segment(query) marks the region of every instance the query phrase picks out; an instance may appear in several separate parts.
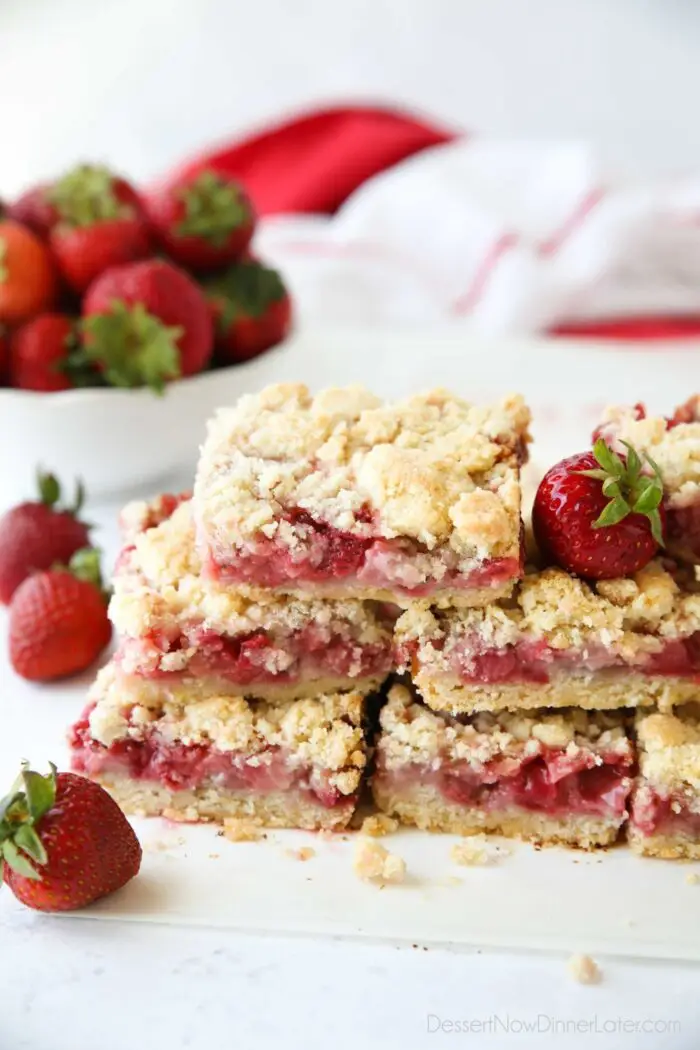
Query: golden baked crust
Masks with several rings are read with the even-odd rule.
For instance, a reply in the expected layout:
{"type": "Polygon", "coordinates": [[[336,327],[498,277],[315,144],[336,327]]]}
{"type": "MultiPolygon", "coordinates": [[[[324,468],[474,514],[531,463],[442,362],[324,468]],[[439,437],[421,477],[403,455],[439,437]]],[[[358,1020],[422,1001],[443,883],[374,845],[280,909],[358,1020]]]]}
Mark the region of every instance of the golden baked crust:
{"type": "Polygon", "coordinates": [[[260,793],[229,790],[210,786],[201,788],[174,790],[162,784],[108,774],[92,777],[108,791],[126,813],[138,817],[163,816],[170,820],[190,823],[199,822],[224,822],[231,819],[250,821],[256,828],[296,828],[310,830],[340,831],[346,828],[352,817],[355,807],[354,798],[333,807],[326,807],[298,791],[260,793]]]}
{"type": "MultiPolygon", "coordinates": [[[[133,535],[131,547],[122,554],[114,580],[114,592],[110,605],[110,617],[120,634],[136,638],[154,632],[176,635],[186,626],[195,624],[218,634],[236,636],[263,630],[269,634],[297,632],[313,624],[318,632],[350,638],[362,645],[389,645],[391,635],[380,619],[373,604],[351,599],[327,600],[281,596],[269,591],[227,586],[203,578],[201,560],[196,549],[191,502],[184,502],[162,523],[133,535]]],[[[187,652],[172,653],[172,661],[186,663],[187,652]]],[[[162,670],[178,670],[175,666],[164,666],[162,670]]]]}
{"type": "Polygon", "coordinates": [[[239,548],[263,535],[292,550],[300,542],[293,525],[282,517],[285,508],[297,508],[343,532],[365,537],[410,538],[430,551],[446,545],[460,561],[501,557],[518,557],[520,529],[519,465],[531,417],[521,398],[512,395],[494,406],[475,406],[440,389],[393,404],[384,404],[362,386],[325,390],[314,396],[302,384],[280,384],[240,399],[236,407],[219,413],[211,423],[198,468],[194,496],[197,522],[210,547],[239,548]],[[366,520],[369,507],[373,521],[366,520]]]}
{"type": "Polygon", "coordinates": [[[496,713],[479,712],[466,723],[439,715],[418,702],[410,689],[401,684],[392,686],[380,715],[381,734],[377,746],[383,767],[389,770],[412,764],[428,767],[454,762],[465,763],[478,770],[497,757],[535,756],[545,748],[562,748],[572,760],[582,749],[597,756],[614,754],[624,759],[633,757],[632,745],[626,734],[623,717],[615,713],[590,712],[574,709],[557,712],[539,710],[534,713],[500,711],[496,713]]]}
{"type": "Polygon", "coordinates": [[[699,796],[694,799],[696,811],[700,814],[700,703],[689,703],[677,709],[674,713],[644,712],[637,716],[635,728],[638,747],[639,770],[642,778],[658,792],[663,795],[675,793],[689,794],[693,798],[697,792],[699,796]]]}
{"type": "Polygon", "coordinates": [[[700,840],[691,836],[680,833],[668,834],[643,834],[631,824],[627,831],[627,841],[633,851],[639,855],[669,860],[700,860],[700,840]]]}
{"type": "Polygon", "coordinates": [[[434,785],[417,783],[396,785],[377,779],[372,785],[373,798],[378,808],[401,822],[427,831],[471,836],[486,833],[515,837],[540,844],[553,845],[561,844],[586,849],[612,844],[619,836],[622,819],[586,816],[554,817],[513,807],[502,811],[488,812],[448,801],[434,785]]]}
{"type": "Polygon", "coordinates": [[[88,718],[92,738],[107,747],[120,739],[138,740],[155,731],[166,744],[176,742],[186,745],[210,745],[220,750],[261,756],[272,748],[284,750],[289,766],[312,766],[327,771],[329,782],[343,794],[349,795],[357,791],[366,761],[366,748],[363,724],[366,697],[357,691],[284,702],[250,701],[240,696],[201,696],[182,687],[176,694],[161,683],[120,676],[111,662],[100,671],[89,697],[95,704],[88,718]]]}
{"type": "Polygon", "coordinates": [[[658,464],[670,505],[674,507],[686,506],[700,499],[700,418],[671,426],[665,417],[648,417],[637,420],[635,408],[628,406],[613,406],[606,409],[600,429],[601,435],[609,442],[617,444],[621,452],[625,452],[623,440],[633,445],[638,452],[646,452],[658,464]]]}
{"type": "Polygon", "coordinates": [[[680,570],[668,571],[661,559],[656,559],[630,577],[588,583],[557,568],[529,572],[518,586],[512,600],[478,609],[460,610],[436,610],[421,602],[412,603],[397,622],[395,634],[397,643],[417,646],[418,664],[438,673],[450,671],[449,658],[455,644],[466,637],[477,636],[482,650],[500,649],[525,641],[544,641],[554,650],[585,650],[595,647],[612,649],[629,665],[662,651],[667,641],[686,638],[700,630],[700,594],[694,576],[680,570]]]}

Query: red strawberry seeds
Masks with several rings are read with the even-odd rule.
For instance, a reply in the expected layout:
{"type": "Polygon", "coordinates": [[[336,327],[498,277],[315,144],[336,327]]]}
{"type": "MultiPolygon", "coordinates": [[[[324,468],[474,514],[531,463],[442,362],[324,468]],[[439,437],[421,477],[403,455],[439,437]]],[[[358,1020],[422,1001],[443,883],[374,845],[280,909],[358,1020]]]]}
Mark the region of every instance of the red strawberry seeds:
{"type": "Polygon", "coordinates": [[[617,455],[599,438],[592,451],[569,457],[551,468],[540,483],[533,507],[533,529],[541,553],[569,572],[591,579],[604,579],[628,575],[644,567],[664,544],[665,514],[662,503],[663,489],[657,467],[649,460],[650,473],[643,473],[643,465],[635,450],[629,445],[626,459],[617,455]]]}
{"type": "Polygon", "coordinates": [[[142,858],[142,850],[135,833],[116,803],[101,786],[73,773],[58,773],[54,766],[46,777],[35,772],[24,765],[19,779],[6,797],[0,801],[0,884],[4,881],[17,899],[32,909],[48,912],[76,910],[118,890],[138,874],[142,858]]]}

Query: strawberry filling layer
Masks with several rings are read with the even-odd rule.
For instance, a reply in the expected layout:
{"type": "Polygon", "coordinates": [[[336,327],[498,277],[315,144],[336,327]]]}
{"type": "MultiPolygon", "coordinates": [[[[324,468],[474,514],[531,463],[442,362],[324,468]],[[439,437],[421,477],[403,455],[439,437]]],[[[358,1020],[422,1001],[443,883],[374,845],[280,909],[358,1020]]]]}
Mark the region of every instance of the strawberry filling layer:
{"type": "Polygon", "coordinates": [[[165,741],[153,730],[138,740],[127,738],[116,741],[107,747],[91,738],[87,712],[73,728],[70,735],[71,765],[74,771],[89,776],[122,776],[133,780],[156,781],[172,791],[211,787],[220,790],[249,792],[259,794],[296,791],[315,803],[327,808],[355,804],[356,796],[343,795],[330,781],[330,771],[307,765],[296,765],[282,749],[273,748],[251,755],[238,752],[225,752],[210,746],[165,741]]]}
{"type": "Polygon", "coordinates": [[[306,512],[297,511],[286,517],[294,526],[296,543],[293,549],[260,535],[254,545],[241,549],[211,550],[206,569],[208,575],[224,582],[241,583],[270,588],[286,585],[293,581],[318,587],[348,580],[367,588],[386,590],[414,596],[424,596],[446,588],[463,590],[497,587],[520,578],[524,572],[521,558],[496,558],[474,563],[467,571],[459,567],[457,555],[449,547],[432,551],[410,540],[361,536],[341,531],[310,517],[306,512]]]}
{"type": "Polygon", "coordinates": [[[478,772],[467,763],[444,763],[436,769],[415,764],[389,771],[379,759],[377,777],[400,792],[401,787],[417,783],[434,785],[448,802],[488,812],[517,808],[558,817],[586,815],[623,819],[632,785],[630,774],[633,759],[613,753],[603,756],[579,749],[573,758],[561,750],[545,749],[535,756],[510,757],[493,760],[478,772]]]}
{"type": "MultiPolygon", "coordinates": [[[[477,636],[464,638],[455,643],[446,643],[445,652],[451,673],[464,683],[504,684],[512,682],[547,683],[555,673],[563,671],[574,673],[619,669],[622,674],[632,670],[646,675],[700,678],[700,632],[686,638],[666,641],[658,653],[641,655],[633,664],[613,649],[602,646],[590,647],[584,650],[550,648],[545,641],[525,641],[500,649],[484,649],[477,636]]],[[[416,663],[418,659],[417,651],[409,645],[400,655],[402,664],[416,663]]]]}
{"type": "Polygon", "coordinates": [[[668,794],[661,794],[645,783],[639,789],[632,800],[631,815],[631,826],[645,836],[658,835],[682,835],[689,838],[700,840],[700,809],[691,810],[687,799],[680,795],[668,794]]]}
{"type": "Polygon", "coordinates": [[[154,632],[140,639],[123,639],[117,657],[128,673],[155,679],[176,677],[182,675],[201,677],[212,675],[243,686],[255,683],[286,684],[317,678],[343,678],[356,679],[382,677],[390,672],[392,664],[391,644],[388,636],[385,644],[363,645],[355,639],[333,634],[312,625],[303,630],[279,637],[271,637],[263,630],[231,638],[197,626],[175,636],[154,632]]]}

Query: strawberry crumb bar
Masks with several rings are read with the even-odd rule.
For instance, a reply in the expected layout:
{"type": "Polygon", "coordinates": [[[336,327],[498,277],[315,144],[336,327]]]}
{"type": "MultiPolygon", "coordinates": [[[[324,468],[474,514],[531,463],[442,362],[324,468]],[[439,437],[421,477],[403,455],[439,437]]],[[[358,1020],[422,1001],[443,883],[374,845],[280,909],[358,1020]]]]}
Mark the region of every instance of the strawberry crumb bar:
{"type": "Polygon", "coordinates": [[[628,836],[631,847],[638,853],[670,859],[681,858],[700,859],[700,702],[685,705],[673,713],[640,713],[636,725],[639,775],[632,802],[628,836]]]}
{"type": "Polygon", "coordinates": [[[293,598],[262,591],[239,591],[203,577],[196,549],[190,502],[183,502],[160,524],[132,534],[132,542],[123,552],[116,567],[110,615],[122,638],[116,659],[122,674],[186,685],[193,677],[209,693],[243,693],[272,700],[356,687],[369,692],[390,672],[392,661],[392,620],[377,603],[293,598]]]}
{"type": "Polygon", "coordinates": [[[73,770],[102,783],[126,812],[137,815],[163,815],[183,822],[247,818],[263,826],[334,830],[346,827],[356,807],[367,756],[364,728],[365,697],[356,691],[276,704],[247,700],[239,696],[199,696],[194,688],[185,700],[173,697],[155,683],[121,680],[111,663],[100,672],[85,712],[69,734],[73,770]]]}
{"type": "Polygon", "coordinates": [[[393,686],[380,716],[381,728],[371,789],[378,808],[405,823],[427,830],[467,835],[490,832],[550,843],[565,843],[586,849],[614,842],[627,816],[627,804],[633,781],[634,752],[620,715],[571,709],[557,713],[538,711],[528,715],[509,713],[482,713],[459,719],[439,715],[422,705],[407,687],[393,686]]]}
{"type": "Polygon", "coordinates": [[[668,548],[678,557],[693,562],[700,562],[700,396],[696,395],[677,408],[670,418],[648,416],[644,405],[639,404],[629,407],[612,407],[607,410],[596,434],[615,446],[619,452],[626,452],[623,442],[631,443],[639,453],[648,453],[658,466],[664,486],[664,499],[668,548]]]}
{"type": "Polygon", "coordinates": [[[194,492],[195,521],[208,575],[226,583],[315,596],[388,600],[401,604],[418,595],[465,605],[481,605],[509,593],[522,574],[520,465],[525,457],[530,415],[521,398],[512,396],[495,405],[479,407],[439,390],[387,405],[363,388],[330,389],[313,396],[303,384],[271,386],[256,396],[244,396],[235,408],[220,412],[211,423],[200,460],[194,492]]]}
{"type": "Polygon", "coordinates": [[[631,577],[587,583],[555,567],[526,575],[512,600],[480,609],[434,610],[418,603],[402,614],[395,628],[398,664],[409,670],[427,706],[453,715],[483,710],[578,707],[604,710],[655,704],[667,708],[696,696],[700,687],[700,590],[691,569],[683,570],[657,559],[631,577]]]}

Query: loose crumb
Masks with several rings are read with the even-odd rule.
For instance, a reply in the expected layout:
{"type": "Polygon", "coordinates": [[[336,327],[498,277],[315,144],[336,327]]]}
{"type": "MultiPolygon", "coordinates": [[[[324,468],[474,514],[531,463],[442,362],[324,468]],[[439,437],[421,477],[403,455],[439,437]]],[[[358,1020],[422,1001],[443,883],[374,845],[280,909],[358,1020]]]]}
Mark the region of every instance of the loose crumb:
{"type": "Polygon", "coordinates": [[[600,969],[594,960],[589,956],[581,954],[574,954],[569,958],[567,966],[572,977],[579,983],[587,985],[596,984],[600,982],[602,978],[600,969]]]}
{"type": "Polygon", "coordinates": [[[448,876],[446,880],[446,884],[450,886],[457,886],[463,884],[464,880],[458,877],[454,876],[448,876]]]}
{"type": "Polygon", "coordinates": [[[475,835],[466,837],[452,847],[450,855],[453,862],[462,866],[483,866],[493,864],[509,853],[509,851],[488,841],[485,835],[475,835]]]}
{"type": "Polygon", "coordinates": [[[293,859],[294,859],[304,862],[315,856],[316,852],[312,847],[302,847],[298,849],[289,849],[285,850],[286,855],[293,859]]]}
{"type": "Polygon", "coordinates": [[[256,842],[266,837],[259,824],[252,820],[239,818],[227,818],[224,820],[222,833],[223,837],[232,842],[256,842]]]}
{"type": "Polygon", "coordinates": [[[221,854],[215,853],[211,853],[208,855],[209,859],[219,859],[220,855],[221,854]]]}
{"type": "Polygon", "coordinates": [[[700,875],[694,872],[686,873],[685,880],[688,885],[696,885],[700,884],[700,875]]]}
{"type": "Polygon", "coordinates": [[[373,837],[381,837],[395,832],[399,826],[399,822],[395,819],[387,815],[381,814],[374,814],[365,818],[360,829],[361,833],[373,837]]]}
{"type": "Polygon", "coordinates": [[[392,854],[379,844],[370,840],[364,839],[359,842],[356,848],[354,863],[355,874],[363,880],[377,883],[381,885],[389,883],[397,884],[404,881],[406,872],[406,864],[402,857],[392,854]]]}

